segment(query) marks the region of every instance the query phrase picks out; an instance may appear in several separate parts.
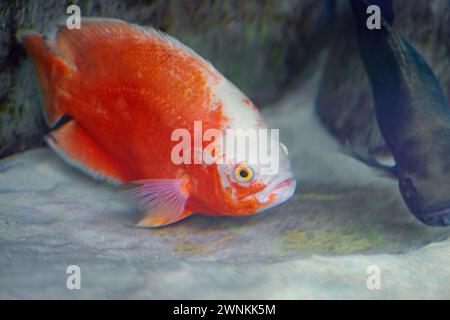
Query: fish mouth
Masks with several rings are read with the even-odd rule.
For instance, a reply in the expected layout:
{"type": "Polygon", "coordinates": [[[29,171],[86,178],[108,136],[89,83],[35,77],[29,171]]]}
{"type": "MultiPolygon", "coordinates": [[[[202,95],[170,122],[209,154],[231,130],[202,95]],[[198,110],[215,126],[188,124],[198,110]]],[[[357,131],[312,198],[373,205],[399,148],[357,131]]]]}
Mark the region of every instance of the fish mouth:
{"type": "Polygon", "coordinates": [[[438,205],[433,206],[420,212],[420,214],[415,214],[416,217],[425,224],[431,226],[441,226],[441,227],[450,225],[450,202],[446,202],[438,205]]]}
{"type": "Polygon", "coordinates": [[[295,191],[296,187],[296,183],[295,179],[291,176],[283,176],[273,180],[267,185],[265,189],[256,195],[257,200],[263,205],[268,204],[268,205],[263,207],[260,211],[268,209],[276,206],[284,202],[292,197],[295,191]],[[271,199],[275,198],[275,200],[271,199]]]}

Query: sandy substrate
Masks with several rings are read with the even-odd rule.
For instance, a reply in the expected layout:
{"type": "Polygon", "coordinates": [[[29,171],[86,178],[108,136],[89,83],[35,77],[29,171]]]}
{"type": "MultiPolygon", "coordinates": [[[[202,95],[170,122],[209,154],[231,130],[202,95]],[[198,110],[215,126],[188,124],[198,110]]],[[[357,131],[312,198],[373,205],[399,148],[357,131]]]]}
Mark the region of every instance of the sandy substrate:
{"type": "Polygon", "coordinates": [[[295,173],[300,185],[298,192],[291,201],[257,216],[237,219],[194,217],[168,228],[153,230],[133,228],[140,216],[138,209],[117,189],[97,183],[68,166],[48,149],[35,149],[0,161],[0,298],[257,298],[450,298],[450,241],[446,240],[450,232],[450,228],[429,228],[416,221],[405,208],[398,194],[395,182],[379,176],[371,170],[342,154],[337,144],[320,126],[312,111],[316,80],[283,98],[277,105],[267,109],[266,115],[272,127],[279,128],[283,142],[288,145],[295,173]],[[81,269],[81,290],[67,290],[66,285],[66,267],[77,264],[81,269]],[[381,290],[368,290],[367,285],[367,268],[372,265],[380,267],[381,290]]]}

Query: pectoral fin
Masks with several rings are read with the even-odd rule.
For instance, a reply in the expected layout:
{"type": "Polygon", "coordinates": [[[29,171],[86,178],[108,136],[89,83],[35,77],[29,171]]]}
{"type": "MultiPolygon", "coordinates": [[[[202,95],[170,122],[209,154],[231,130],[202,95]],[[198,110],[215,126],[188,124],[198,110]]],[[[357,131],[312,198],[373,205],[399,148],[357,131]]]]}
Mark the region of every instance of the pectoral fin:
{"type": "Polygon", "coordinates": [[[378,170],[384,175],[388,177],[396,179],[398,178],[397,172],[395,166],[389,166],[381,163],[371,156],[367,150],[362,151],[360,150],[357,151],[350,142],[347,141],[344,153],[369,166],[378,170]]]}
{"type": "Polygon", "coordinates": [[[136,188],[128,191],[138,202],[141,207],[145,210],[145,217],[136,225],[140,227],[155,228],[169,225],[184,219],[192,214],[192,211],[185,208],[187,200],[189,196],[185,186],[185,181],[181,179],[150,179],[146,180],[135,181],[132,183],[140,185],[136,188]]]}

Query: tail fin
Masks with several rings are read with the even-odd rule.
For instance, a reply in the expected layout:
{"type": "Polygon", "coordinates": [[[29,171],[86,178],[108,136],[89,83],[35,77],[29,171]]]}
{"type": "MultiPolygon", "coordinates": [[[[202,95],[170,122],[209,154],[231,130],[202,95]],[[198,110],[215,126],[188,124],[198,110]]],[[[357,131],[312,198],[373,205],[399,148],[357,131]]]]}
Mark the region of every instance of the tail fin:
{"type": "Polygon", "coordinates": [[[56,49],[52,48],[51,44],[38,33],[33,31],[24,30],[18,32],[17,37],[18,41],[22,43],[33,62],[38,78],[45,105],[48,124],[53,127],[63,115],[65,111],[58,101],[57,94],[60,87],[58,85],[63,77],[73,71],[60,55],[57,54],[56,49]]]}

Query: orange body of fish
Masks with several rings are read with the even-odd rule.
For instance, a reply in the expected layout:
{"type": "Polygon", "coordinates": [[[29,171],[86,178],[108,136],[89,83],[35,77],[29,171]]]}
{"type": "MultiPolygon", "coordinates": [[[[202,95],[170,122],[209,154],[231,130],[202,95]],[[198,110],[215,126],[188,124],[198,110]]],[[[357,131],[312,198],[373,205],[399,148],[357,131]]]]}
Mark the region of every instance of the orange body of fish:
{"type": "Polygon", "coordinates": [[[176,40],[158,31],[117,20],[97,18],[83,20],[80,30],[61,27],[47,38],[33,32],[23,32],[20,37],[35,66],[44,100],[47,121],[52,130],[46,139],[49,145],[68,162],[96,178],[119,184],[136,184],[140,186],[131,192],[145,208],[146,213],[139,226],[158,227],[181,220],[194,212],[209,215],[246,215],[256,213],[286,200],[293,194],[295,187],[286,154],[282,151],[281,172],[271,176],[260,176],[258,167],[246,163],[228,164],[175,164],[170,157],[175,142],[170,137],[176,128],[184,128],[193,133],[195,121],[201,121],[204,130],[214,128],[222,131],[228,128],[265,128],[264,121],[255,106],[207,61],[176,40]],[[63,123],[61,119],[70,119],[63,123]]]}

